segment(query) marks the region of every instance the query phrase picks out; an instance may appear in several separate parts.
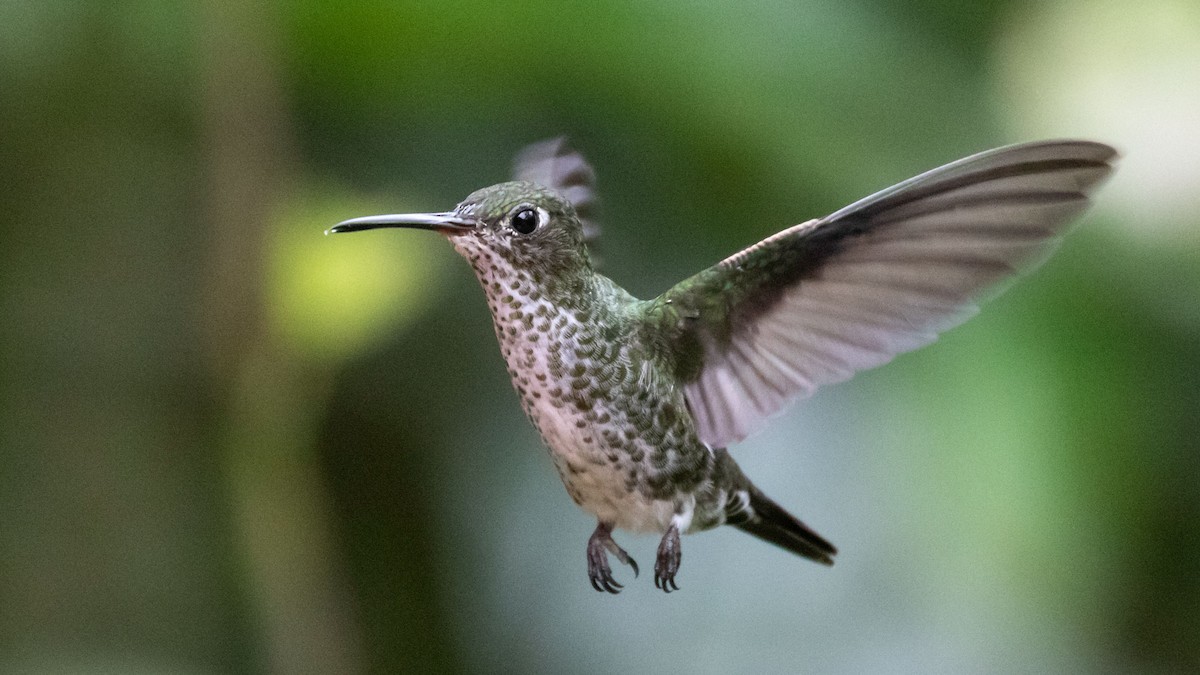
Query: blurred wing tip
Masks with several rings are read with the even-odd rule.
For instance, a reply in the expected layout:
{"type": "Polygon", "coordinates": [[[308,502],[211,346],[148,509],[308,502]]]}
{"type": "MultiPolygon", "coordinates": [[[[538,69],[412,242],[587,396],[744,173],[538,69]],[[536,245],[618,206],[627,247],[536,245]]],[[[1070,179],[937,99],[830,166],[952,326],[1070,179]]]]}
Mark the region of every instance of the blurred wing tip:
{"type": "Polygon", "coordinates": [[[570,145],[567,137],[563,135],[531,143],[520,150],[514,158],[513,169],[514,177],[519,180],[529,180],[557,189],[574,185],[589,185],[594,179],[594,171],[581,153],[570,145]]]}
{"type": "Polygon", "coordinates": [[[538,184],[556,191],[574,207],[584,227],[585,240],[592,241],[598,236],[600,228],[593,216],[596,200],[594,170],[583,154],[572,147],[565,134],[529,144],[518,152],[514,160],[513,169],[514,179],[538,184]]]}
{"type": "Polygon", "coordinates": [[[514,157],[514,175],[520,174],[523,168],[550,158],[563,155],[569,148],[566,135],[561,135],[526,144],[514,157]]]}

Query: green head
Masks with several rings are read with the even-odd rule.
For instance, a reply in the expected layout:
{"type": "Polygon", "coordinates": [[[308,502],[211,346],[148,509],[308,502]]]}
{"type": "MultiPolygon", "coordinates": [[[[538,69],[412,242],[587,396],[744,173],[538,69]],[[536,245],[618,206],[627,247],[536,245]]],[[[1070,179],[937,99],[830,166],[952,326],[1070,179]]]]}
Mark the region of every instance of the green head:
{"type": "Polygon", "coordinates": [[[517,181],[498,184],[472,193],[451,212],[385,215],[351,219],[335,225],[327,232],[338,233],[388,227],[426,229],[437,231],[447,236],[460,254],[468,259],[482,280],[498,273],[503,276],[524,272],[534,280],[571,275],[593,269],[585,247],[582,225],[572,205],[557,192],[530,182],[517,181]]]}

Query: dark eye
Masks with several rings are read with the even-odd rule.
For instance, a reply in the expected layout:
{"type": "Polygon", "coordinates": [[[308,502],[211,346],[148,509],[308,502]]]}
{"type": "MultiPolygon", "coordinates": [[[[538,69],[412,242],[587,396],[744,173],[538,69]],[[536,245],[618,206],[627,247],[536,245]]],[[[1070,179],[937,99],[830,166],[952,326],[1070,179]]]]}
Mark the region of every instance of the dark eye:
{"type": "Polygon", "coordinates": [[[511,218],[511,225],[512,229],[521,234],[530,234],[537,228],[539,221],[539,215],[535,209],[526,207],[513,214],[511,218]]]}

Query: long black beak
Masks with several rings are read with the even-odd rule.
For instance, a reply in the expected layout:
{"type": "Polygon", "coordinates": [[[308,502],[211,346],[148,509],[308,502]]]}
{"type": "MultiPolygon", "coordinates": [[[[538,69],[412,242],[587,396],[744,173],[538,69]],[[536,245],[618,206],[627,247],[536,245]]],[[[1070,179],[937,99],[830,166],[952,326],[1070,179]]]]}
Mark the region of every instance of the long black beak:
{"type": "Polygon", "coordinates": [[[396,214],[362,217],[343,221],[326,230],[326,234],[359,231],[380,228],[408,228],[432,230],[444,233],[466,232],[475,228],[479,224],[475,220],[461,217],[451,213],[415,213],[413,214],[396,214]]]}

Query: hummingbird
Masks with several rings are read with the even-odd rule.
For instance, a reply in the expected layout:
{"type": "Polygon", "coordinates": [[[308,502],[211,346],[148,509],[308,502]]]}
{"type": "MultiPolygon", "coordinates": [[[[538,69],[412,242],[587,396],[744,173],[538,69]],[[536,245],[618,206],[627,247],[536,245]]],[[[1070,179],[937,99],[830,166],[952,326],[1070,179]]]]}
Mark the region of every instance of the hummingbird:
{"type": "Polygon", "coordinates": [[[597,592],[620,593],[608,555],[639,573],[636,561],[612,539],[614,529],[661,535],[654,567],[654,586],[668,593],[678,588],[682,536],[728,524],[816,563],[833,565],[836,547],[755,487],[727,451],[795,400],[934,341],[938,334],[970,318],[983,294],[1005,279],[1039,264],[1089,203],[1089,194],[1111,173],[1117,153],[1107,145],[1083,140],[1052,140],[995,148],[922,173],[825,216],[791,226],[676,284],[654,299],[640,300],[599,272],[587,246],[594,235],[595,174],[588,162],[559,138],[530,146],[517,157],[515,179],[473,192],[451,211],[358,217],[334,225],[326,234],[385,228],[415,228],[440,232],[469,263],[485,293],[504,360],[523,409],[540,434],[571,499],[598,520],[586,546],[587,577],[597,592]]]}

